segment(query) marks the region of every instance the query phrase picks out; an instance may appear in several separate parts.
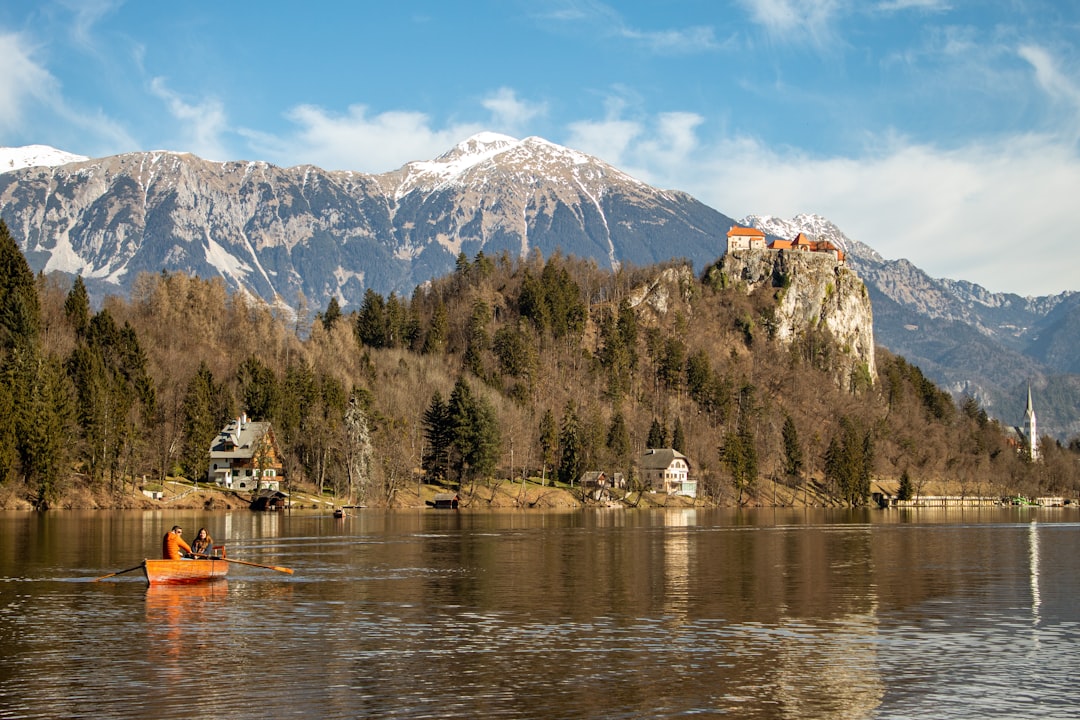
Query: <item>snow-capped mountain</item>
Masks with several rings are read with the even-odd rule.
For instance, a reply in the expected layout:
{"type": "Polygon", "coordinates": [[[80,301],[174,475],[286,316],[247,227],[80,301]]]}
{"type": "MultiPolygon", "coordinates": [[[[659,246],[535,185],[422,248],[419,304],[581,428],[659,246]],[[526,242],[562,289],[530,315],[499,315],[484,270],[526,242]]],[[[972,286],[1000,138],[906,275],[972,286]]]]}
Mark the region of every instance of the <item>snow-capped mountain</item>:
{"type": "Polygon", "coordinates": [[[50,167],[88,160],[85,156],[75,155],[46,145],[30,145],[21,147],[0,147],[0,173],[16,170],[28,167],[43,166],[50,167]]]}
{"type": "MultiPolygon", "coordinates": [[[[481,132],[432,160],[413,162],[389,173],[329,172],[313,166],[282,168],[263,162],[210,162],[183,152],[140,152],[95,159],[23,148],[6,159],[12,169],[0,174],[0,213],[35,271],[81,273],[95,301],[110,293],[126,294],[140,272],[174,271],[224,279],[230,289],[295,306],[302,295],[309,307],[322,309],[333,296],[347,309],[359,306],[367,289],[408,294],[428,279],[452,272],[458,254],[521,257],[535,252],[593,258],[601,267],[644,266],[684,257],[700,272],[723,253],[733,220],[682,192],[656,189],[595,158],[536,137],[519,139],[481,132]]],[[[1059,436],[1080,431],[1075,411],[1080,402],[1080,296],[1073,292],[1038,299],[991,293],[973,283],[932,279],[906,260],[887,260],[819,215],[801,215],[789,220],[754,215],[742,221],[780,238],[804,232],[845,249],[849,265],[864,280],[872,298],[875,341],[921,367],[928,376],[957,393],[969,392],[1006,418],[1019,390],[1032,381],[1035,391],[1053,392],[1063,409],[1057,421],[1040,414],[1040,428],[1056,427],[1059,436]]]]}
{"type": "Polygon", "coordinates": [[[625,262],[646,265],[686,256],[701,266],[722,254],[731,220],[682,192],[657,190],[590,156],[543,140],[482,133],[462,142],[435,160],[410,163],[390,173],[331,172],[310,166],[283,168],[260,162],[208,162],[190,154],[162,152],[133,153],[48,167],[30,167],[0,175],[0,212],[35,270],[82,273],[92,294],[127,291],[139,272],[177,271],[222,276],[231,287],[276,302],[295,303],[301,292],[311,305],[322,307],[334,296],[346,308],[360,305],[365,291],[410,293],[416,285],[452,270],[459,253],[522,256],[534,251],[590,257],[611,268],[625,262]]]}

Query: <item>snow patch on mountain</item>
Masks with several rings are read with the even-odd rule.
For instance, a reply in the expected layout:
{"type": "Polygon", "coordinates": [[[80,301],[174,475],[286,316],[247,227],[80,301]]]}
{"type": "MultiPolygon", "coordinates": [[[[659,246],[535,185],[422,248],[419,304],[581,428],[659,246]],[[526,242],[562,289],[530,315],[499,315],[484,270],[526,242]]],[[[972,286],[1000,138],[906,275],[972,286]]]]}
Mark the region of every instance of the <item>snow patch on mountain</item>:
{"type": "Polygon", "coordinates": [[[0,147],[0,173],[31,167],[46,166],[50,167],[85,161],[87,157],[70,153],[46,145],[30,145],[19,147],[0,147]]]}

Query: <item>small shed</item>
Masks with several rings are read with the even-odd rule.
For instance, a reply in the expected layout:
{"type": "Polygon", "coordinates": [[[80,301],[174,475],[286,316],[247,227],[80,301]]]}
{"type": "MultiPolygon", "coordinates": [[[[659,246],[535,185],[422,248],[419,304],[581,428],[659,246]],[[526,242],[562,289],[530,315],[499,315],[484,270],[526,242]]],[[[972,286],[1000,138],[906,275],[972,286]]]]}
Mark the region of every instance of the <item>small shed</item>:
{"type": "Polygon", "coordinates": [[[284,509],[288,495],[282,491],[270,489],[262,489],[253,494],[249,509],[260,511],[275,511],[284,509]]]}
{"type": "Polygon", "coordinates": [[[435,509],[458,509],[460,498],[456,493],[440,493],[435,495],[434,500],[427,503],[435,509]]]}

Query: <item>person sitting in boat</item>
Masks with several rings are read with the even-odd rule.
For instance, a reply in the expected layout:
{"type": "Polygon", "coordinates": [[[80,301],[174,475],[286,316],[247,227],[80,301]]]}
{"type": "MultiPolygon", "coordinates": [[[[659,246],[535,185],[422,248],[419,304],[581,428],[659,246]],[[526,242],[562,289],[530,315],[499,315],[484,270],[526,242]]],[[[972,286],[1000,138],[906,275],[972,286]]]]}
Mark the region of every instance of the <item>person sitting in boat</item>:
{"type": "Polygon", "coordinates": [[[196,537],[191,546],[193,553],[197,555],[211,555],[213,542],[205,527],[199,529],[196,537]]]}
{"type": "Polygon", "coordinates": [[[163,559],[171,559],[176,560],[183,559],[186,554],[191,554],[192,548],[181,538],[182,530],[180,526],[176,525],[163,537],[162,547],[163,559]]]}

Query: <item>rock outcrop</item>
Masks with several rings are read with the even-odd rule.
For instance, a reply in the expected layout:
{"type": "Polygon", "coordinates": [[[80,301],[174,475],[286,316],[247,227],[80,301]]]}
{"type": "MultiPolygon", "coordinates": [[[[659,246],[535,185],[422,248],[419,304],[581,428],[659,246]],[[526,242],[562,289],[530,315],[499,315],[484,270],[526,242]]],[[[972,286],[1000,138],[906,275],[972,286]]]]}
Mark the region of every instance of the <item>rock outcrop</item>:
{"type": "Polygon", "coordinates": [[[855,381],[861,378],[872,383],[876,380],[872,307],[868,291],[862,280],[832,254],[785,250],[755,249],[730,251],[706,272],[706,281],[728,287],[735,285],[745,288],[748,294],[766,288],[775,290],[774,337],[781,342],[794,343],[814,332],[827,331],[836,341],[842,355],[835,364],[839,380],[855,381]]]}

